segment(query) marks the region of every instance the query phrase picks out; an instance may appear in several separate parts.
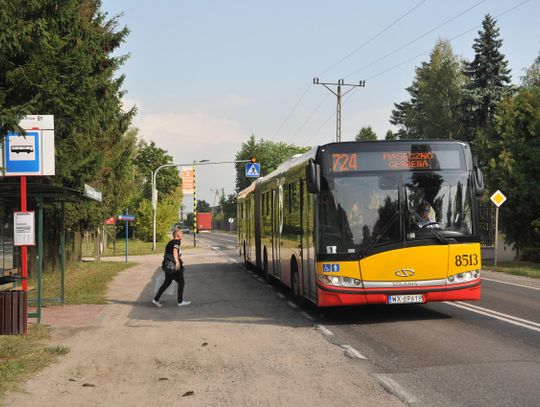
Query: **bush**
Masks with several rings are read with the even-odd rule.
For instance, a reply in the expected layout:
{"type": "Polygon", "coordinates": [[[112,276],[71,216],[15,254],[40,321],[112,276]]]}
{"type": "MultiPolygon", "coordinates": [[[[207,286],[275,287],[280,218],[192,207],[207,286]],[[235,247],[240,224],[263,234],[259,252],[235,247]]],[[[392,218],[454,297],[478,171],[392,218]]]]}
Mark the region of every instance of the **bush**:
{"type": "Polygon", "coordinates": [[[523,260],[531,261],[536,263],[540,263],[540,247],[525,247],[527,248],[523,248],[522,252],[522,256],[521,256],[523,260]]]}

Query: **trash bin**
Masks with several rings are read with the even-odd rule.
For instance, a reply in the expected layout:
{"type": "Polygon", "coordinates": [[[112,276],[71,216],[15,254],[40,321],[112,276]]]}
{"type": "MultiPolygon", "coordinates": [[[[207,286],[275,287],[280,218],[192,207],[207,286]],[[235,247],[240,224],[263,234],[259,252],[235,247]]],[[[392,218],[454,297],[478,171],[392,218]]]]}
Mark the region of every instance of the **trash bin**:
{"type": "Polygon", "coordinates": [[[8,290],[0,292],[0,335],[8,335],[27,334],[27,321],[28,315],[27,302],[27,292],[19,288],[8,290]]]}

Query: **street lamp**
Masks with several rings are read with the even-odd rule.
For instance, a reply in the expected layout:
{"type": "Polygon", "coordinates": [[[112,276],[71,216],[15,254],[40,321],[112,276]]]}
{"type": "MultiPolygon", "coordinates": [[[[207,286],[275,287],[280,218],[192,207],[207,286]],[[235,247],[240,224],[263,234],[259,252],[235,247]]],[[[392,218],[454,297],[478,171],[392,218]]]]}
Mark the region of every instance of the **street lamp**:
{"type": "Polygon", "coordinates": [[[193,161],[192,167],[193,179],[193,216],[194,214],[193,221],[193,229],[194,247],[196,247],[197,225],[197,209],[196,188],[196,179],[195,166],[202,163],[209,162],[209,160],[205,159],[206,160],[193,161]]]}
{"type": "Polygon", "coordinates": [[[201,160],[197,161],[193,161],[192,163],[182,164],[165,164],[158,167],[155,171],[151,172],[152,188],[152,199],[153,221],[153,241],[152,250],[155,251],[156,247],[156,223],[157,201],[157,187],[156,180],[158,172],[163,168],[168,167],[180,167],[192,165],[193,175],[194,204],[194,247],[196,244],[196,234],[197,230],[196,225],[196,206],[195,183],[195,165],[200,165],[198,164],[204,163],[204,165],[208,165],[245,163],[250,162],[250,160],[219,161],[213,162],[209,162],[209,160],[201,160]]]}
{"type": "Polygon", "coordinates": [[[153,239],[152,250],[155,251],[156,249],[156,216],[158,196],[157,195],[157,187],[156,180],[158,172],[163,168],[168,167],[175,167],[180,165],[174,164],[165,164],[158,167],[155,171],[151,172],[152,186],[151,184],[152,190],[152,201],[153,223],[153,239]]]}

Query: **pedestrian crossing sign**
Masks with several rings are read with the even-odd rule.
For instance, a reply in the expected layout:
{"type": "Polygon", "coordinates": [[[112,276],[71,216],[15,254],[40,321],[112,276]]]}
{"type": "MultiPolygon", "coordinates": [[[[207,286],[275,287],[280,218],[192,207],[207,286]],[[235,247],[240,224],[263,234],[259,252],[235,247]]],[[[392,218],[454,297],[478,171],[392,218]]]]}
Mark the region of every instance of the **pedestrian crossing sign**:
{"type": "Polygon", "coordinates": [[[247,177],[256,178],[260,176],[260,163],[247,163],[246,166],[246,171],[245,176],[247,177]]]}

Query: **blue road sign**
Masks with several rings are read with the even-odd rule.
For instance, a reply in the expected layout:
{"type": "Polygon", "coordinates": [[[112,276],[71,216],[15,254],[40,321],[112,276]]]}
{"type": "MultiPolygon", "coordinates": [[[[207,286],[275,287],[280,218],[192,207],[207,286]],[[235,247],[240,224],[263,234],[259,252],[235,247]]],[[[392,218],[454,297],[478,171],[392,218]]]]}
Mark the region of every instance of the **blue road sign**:
{"type": "Polygon", "coordinates": [[[129,214],[122,214],[118,216],[118,220],[129,221],[134,221],[135,219],[135,215],[129,214]]]}
{"type": "Polygon", "coordinates": [[[39,144],[40,146],[39,132],[35,131],[27,131],[26,136],[22,136],[17,133],[9,132],[5,139],[5,161],[6,173],[25,173],[30,174],[34,173],[39,174],[40,170],[40,153],[39,144]]]}
{"type": "Polygon", "coordinates": [[[246,169],[245,176],[248,177],[256,178],[260,176],[260,164],[258,163],[247,163],[246,165],[246,169]]]}

